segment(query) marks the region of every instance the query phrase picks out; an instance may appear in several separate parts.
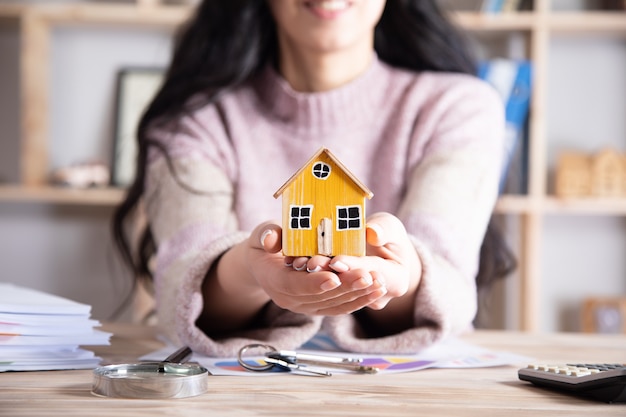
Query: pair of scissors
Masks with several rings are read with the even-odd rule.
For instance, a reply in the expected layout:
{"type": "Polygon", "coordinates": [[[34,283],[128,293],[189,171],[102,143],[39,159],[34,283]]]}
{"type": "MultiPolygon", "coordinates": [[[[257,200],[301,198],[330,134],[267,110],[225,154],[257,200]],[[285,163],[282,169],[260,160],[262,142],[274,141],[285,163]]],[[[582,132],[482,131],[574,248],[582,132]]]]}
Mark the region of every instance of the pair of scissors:
{"type": "Polygon", "coordinates": [[[258,372],[267,371],[276,367],[280,369],[321,376],[331,376],[332,374],[327,368],[345,370],[353,372],[373,374],[378,372],[378,368],[370,366],[363,365],[361,358],[346,357],[326,355],[322,355],[286,350],[277,350],[273,346],[265,344],[249,344],[244,346],[239,350],[237,359],[239,364],[244,368],[248,370],[258,372]],[[245,360],[244,356],[247,352],[257,349],[264,349],[263,358],[263,364],[252,363],[245,360]]]}

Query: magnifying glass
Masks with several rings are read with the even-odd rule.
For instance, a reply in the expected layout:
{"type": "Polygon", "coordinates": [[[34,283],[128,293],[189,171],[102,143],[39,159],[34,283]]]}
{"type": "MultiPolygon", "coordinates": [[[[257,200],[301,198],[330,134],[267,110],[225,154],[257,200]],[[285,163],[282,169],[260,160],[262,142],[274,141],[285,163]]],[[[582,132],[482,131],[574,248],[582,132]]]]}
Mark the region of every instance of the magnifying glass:
{"type": "Polygon", "coordinates": [[[108,365],[96,368],[93,372],[92,394],[99,396],[118,398],[162,399],[167,398],[182,398],[200,395],[208,391],[208,379],[209,371],[199,364],[186,362],[190,359],[192,352],[189,347],[183,347],[160,362],[144,362],[129,364],[108,365]]]}

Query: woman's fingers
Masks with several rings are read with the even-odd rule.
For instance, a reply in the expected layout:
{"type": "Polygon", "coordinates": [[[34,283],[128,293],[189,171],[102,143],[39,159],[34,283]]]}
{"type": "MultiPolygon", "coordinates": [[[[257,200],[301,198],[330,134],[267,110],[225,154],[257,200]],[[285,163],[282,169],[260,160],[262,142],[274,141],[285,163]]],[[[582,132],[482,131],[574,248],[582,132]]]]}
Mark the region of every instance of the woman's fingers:
{"type": "Polygon", "coordinates": [[[374,252],[378,252],[377,256],[354,257],[340,256],[332,258],[319,255],[311,257],[280,257],[283,266],[276,270],[279,253],[282,249],[282,229],[278,222],[268,221],[257,226],[250,235],[249,246],[252,250],[248,255],[253,273],[263,288],[279,307],[303,314],[328,315],[348,314],[365,307],[376,309],[382,308],[388,303],[390,292],[383,277],[389,274],[401,276],[396,269],[399,265],[395,262],[390,265],[385,262],[394,258],[387,253],[395,250],[393,240],[405,232],[401,223],[393,216],[383,213],[371,217],[368,227],[368,244],[374,252]],[[269,257],[275,259],[268,263],[269,257]]]}
{"type": "Polygon", "coordinates": [[[387,290],[385,286],[380,284],[375,278],[373,285],[361,290],[347,292],[336,297],[305,305],[311,314],[332,316],[334,315],[349,314],[365,307],[380,309],[384,307],[389,301],[386,296],[387,290]]]}

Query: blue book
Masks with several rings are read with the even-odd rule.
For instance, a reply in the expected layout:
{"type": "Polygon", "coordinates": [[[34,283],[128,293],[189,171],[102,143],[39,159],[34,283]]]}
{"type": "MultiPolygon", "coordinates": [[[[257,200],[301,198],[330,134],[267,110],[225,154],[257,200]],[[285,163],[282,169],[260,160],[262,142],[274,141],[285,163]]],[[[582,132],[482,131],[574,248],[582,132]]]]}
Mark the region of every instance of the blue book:
{"type": "Polygon", "coordinates": [[[484,0],[482,4],[481,10],[482,12],[491,13],[498,13],[502,11],[504,0],[484,0]]]}
{"type": "Polygon", "coordinates": [[[532,76],[532,65],[530,61],[498,58],[480,63],[478,71],[478,76],[488,82],[498,91],[505,105],[505,112],[506,124],[504,154],[504,161],[500,181],[500,193],[504,190],[511,160],[521,140],[528,115],[531,94],[532,76]]]}

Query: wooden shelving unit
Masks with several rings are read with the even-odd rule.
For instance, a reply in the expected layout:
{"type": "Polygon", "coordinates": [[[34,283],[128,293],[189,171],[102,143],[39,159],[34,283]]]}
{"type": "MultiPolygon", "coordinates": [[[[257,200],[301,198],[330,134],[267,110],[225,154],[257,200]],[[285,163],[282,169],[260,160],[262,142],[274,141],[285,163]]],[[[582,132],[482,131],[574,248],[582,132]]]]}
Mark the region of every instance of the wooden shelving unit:
{"type": "MultiPolygon", "coordinates": [[[[587,35],[602,33],[626,37],[626,13],[593,11],[565,12],[551,11],[550,0],[534,0],[534,11],[492,15],[475,12],[457,12],[453,16],[461,26],[472,32],[500,34],[520,32],[527,36],[528,56],[534,63],[534,82],[532,94],[529,138],[528,194],[523,196],[503,195],[496,205],[496,213],[520,216],[522,243],[519,255],[521,269],[520,306],[520,328],[527,330],[538,330],[540,314],[537,299],[541,284],[541,234],[543,217],[547,215],[626,215],[626,200],[561,200],[548,195],[547,136],[546,104],[549,45],[552,36],[587,35]]],[[[161,28],[170,31],[183,22],[191,11],[191,6],[163,6],[156,0],[140,0],[132,4],[98,2],[88,3],[22,5],[18,3],[0,4],[0,19],[19,19],[21,28],[22,46],[20,59],[22,132],[20,158],[21,184],[0,185],[0,202],[33,202],[42,203],[113,206],[122,199],[123,189],[69,190],[46,185],[48,170],[48,134],[49,130],[48,109],[48,73],[52,27],[66,25],[95,25],[161,28]]]]}

